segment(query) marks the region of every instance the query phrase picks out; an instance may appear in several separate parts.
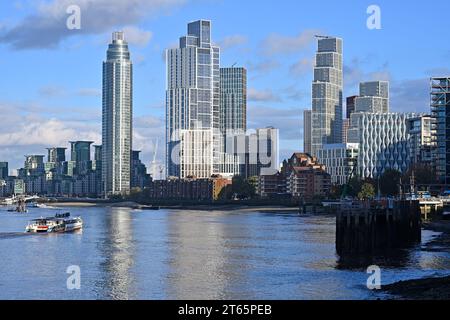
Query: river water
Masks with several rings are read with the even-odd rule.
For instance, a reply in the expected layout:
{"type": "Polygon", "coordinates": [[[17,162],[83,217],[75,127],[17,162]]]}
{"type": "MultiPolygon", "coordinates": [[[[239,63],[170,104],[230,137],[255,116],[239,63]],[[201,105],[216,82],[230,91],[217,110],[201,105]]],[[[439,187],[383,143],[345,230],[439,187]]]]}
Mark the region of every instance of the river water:
{"type": "MultiPolygon", "coordinates": [[[[301,216],[291,213],[281,213],[206,211],[143,211],[119,208],[90,207],[57,210],[45,209],[32,209],[25,215],[9,213],[0,208],[0,299],[262,299],[375,299],[388,297],[367,289],[367,267],[351,268],[341,265],[335,253],[335,218],[328,216],[301,216]],[[68,211],[83,218],[85,226],[82,232],[65,234],[31,235],[22,233],[29,219],[50,215],[68,211]],[[67,284],[69,266],[79,266],[81,289],[69,290],[67,284]]],[[[423,246],[417,246],[390,258],[380,260],[382,284],[434,275],[446,275],[450,273],[450,255],[439,250],[423,250],[423,246]]],[[[438,235],[425,230],[423,244],[438,235]]]]}

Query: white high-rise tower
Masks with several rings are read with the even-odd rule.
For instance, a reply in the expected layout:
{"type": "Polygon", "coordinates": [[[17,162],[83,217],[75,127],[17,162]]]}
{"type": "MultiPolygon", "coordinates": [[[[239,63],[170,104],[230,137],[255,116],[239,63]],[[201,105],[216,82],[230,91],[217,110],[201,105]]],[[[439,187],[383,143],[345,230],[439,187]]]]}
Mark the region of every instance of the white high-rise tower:
{"type": "Polygon", "coordinates": [[[102,129],[102,178],[105,196],[124,194],[129,193],[130,189],[131,156],[132,144],[132,64],[127,42],[125,41],[123,32],[113,32],[112,42],[109,46],[107,53],[107,59],[103,64],[103,96],[102,129]]]}
{"type": "Polygon", "coordinates": [[[200,20],[188,24],[188,34],[180,38],[179,48],[167,50],[166,56],[167,62],[166,120],[166,175],[181,178],[192,176],[199,178],[209,178],[214,173],[219,172],[221,159],[221,138],[219,117],[220,93],[220,49],[212,45],[211,36],[211,21],[200,20]]]}
{"type": "Polygon", "coordinates": [[[343,106],[343,42],[341,38],[327,37],[319,37],[318,42],[318,48],[314,70],[314,78],[312,86],[312,110],[311,133],[311,152],[313,156],[317,156],[317,151],[322,149],[323,145],[328,144],[341,143],[342,138],[343,106]]]}

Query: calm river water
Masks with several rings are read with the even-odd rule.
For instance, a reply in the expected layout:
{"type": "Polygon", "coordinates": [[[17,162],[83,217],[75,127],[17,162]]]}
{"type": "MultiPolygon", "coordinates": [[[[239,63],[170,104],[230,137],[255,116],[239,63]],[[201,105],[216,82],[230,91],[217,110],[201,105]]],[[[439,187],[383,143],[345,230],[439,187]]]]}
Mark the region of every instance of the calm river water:
{"type": "MultiPolygon", "coordinates": [[[[302,216],[290,214],[208,211],[142,211],[118,208],[88,207],[63,210],[33,209],[27,215],[11,214],[0,208],[0,299],[373,299],[385,297],[366,289],[367,274],[365,268],[350,269],[340,265],[335,252],[335,219],[331,217],[302,216]],[[63,211],[69,211],[74,215],[81,215],[86,225],[81,233],[45,235],[29,235],[22,233],[28,220],[42,216],[50,216],[63,211]],[[79,266],[81,271],[81,289],[68,291],[66,283],[68,277],[67,268],[73,265],[79,266]]],[[[405,251],[401,255],[382,261],[382,282],[386,284],[401,280],[450,273],[450,256],[438,250],[425,251],[419,246],[405,251]]],[[[424,243],[437,235],[426,231],[424,235],[424,243]]]]}

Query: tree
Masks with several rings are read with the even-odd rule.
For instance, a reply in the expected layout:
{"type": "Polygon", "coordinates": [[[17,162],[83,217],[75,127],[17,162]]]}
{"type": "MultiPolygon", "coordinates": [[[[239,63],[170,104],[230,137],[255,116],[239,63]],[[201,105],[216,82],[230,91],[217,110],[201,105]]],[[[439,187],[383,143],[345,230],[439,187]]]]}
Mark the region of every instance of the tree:
{"type": "Polygon", "coordinates": [[[415,164],[415,165],[411,167],[405,175],[404,180],[405,183],[409,184],[411,180],[412,173],[414,172],[414,178],[416,187],[417,186],[428,186],[436,183],[436,174],[432,167],[427,165],[421,164],[415,164]]]}
{"type": "Polygon", "coordinates": [[[236,195],[237,195],[237,197],[241,199],[250,198],[254,198],[256,191],[255,186],[247,180],[245,179],[241,176],[234,176],[232,182],[232,193],[236,195]]]}
{"type": "Polygon", "coordinates": [[[368,183],[367,182],[363,184],[361,190],[358,195],[358,198],[361,200],[366,200],[373,199],[375,196],[375,187],[372,185],[374,184],[368,183]]]}
{"type": "Polygon", "coordinates": [[[388,196],[396,196],[399,194],[399,190],[400,182],[402,176],[401,172],[392,169],[388,169],[381,175],[380,180],[380,190],[383,195],[388,196]]]}

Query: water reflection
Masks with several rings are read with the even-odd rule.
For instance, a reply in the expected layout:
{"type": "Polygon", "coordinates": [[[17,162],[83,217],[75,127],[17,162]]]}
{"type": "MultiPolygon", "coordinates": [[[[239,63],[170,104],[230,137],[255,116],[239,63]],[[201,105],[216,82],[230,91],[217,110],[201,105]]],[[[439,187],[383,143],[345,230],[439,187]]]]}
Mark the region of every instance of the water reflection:
{"type": "Polygon", "coordinates": [[[104,259],[101,265],[103,272],[103,278],[100,282],[99,287],[105,297],[113,299],[137,299],[136,294],[134,274],[131,270],[134,264],[135,242],[133,236],[132,211],[127,209],[115,208],[111,208],[109,212],[104,217],[104,224],[103,235],[99,246],[100,252],[104,259]]]}
{"type": "Polygon", "coordinates": [[[448,274],[450,263],[448,252],[429,250],[427,246],[398,251],[389,256],[382,255],[359,263],[360,268],[337,257],[335,247],[335,218],[326,216],[300,216],[293,214],[274,214],[240,211],[231,212],[205,211],[177,211],[139,212],[129,209],[95,208],[70,208],[74,216],[81,215],[86,224],[82,234],[64,234],[27,236],[14,232],[23,230],[26,220],[44,214],[41,210],[31,211],[29,217],[0,215],[0,251],[6,258],[0,265],[0,299],[209,299],[355,299],[378,298],[366,288],[367,265],[378,264],[382,269],[383,283],[387,283],[439,274],[448,274]],[[66,289],[67,265],[80,265],[82,272],[82,290],[70,291],[66,289]]]}
{"type": "Polygon", "coordinates": [[[221,299],[225,286],[228,281],[228,273],[225,269],[227,256],[225,252],[225,243],[226,235],[222,224],[209,221],[207,217],[200,217],[194,212],[185,212],[182,214],[171,214],[167,216],[169,244],[168,242],[169,259],[168,263],[169,269],[167,277],[167,294],[169,298],[178,299],[193,299],[192,292],[196,292],[195,299],[221,299]]]}

